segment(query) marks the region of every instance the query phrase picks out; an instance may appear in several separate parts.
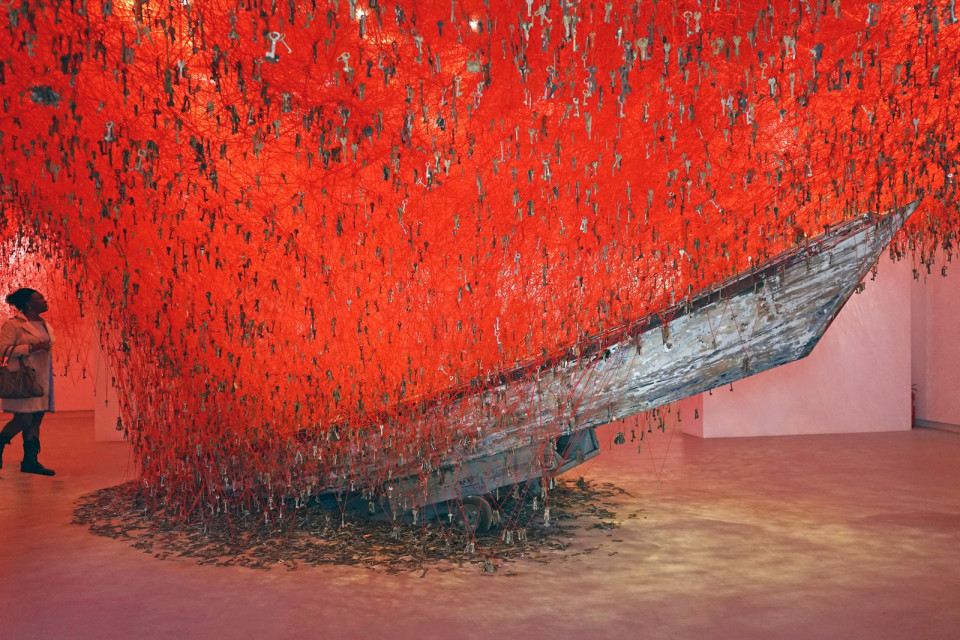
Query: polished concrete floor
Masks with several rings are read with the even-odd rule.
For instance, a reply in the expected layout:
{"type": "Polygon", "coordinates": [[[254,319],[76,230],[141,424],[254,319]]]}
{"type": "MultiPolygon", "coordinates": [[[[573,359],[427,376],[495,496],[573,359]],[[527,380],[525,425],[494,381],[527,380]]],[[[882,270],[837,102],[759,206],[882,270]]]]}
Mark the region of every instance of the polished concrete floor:
{"type": "Polygon", "coordinates": [[[95,536],[71,522],[75,499],[85,493],[130,479],[134,468],[124,443],[94,443],[91,420],[54,418],[46,424],[42,461],[59,471],[54,479],[18,473],[19,446],[7,451],[7,465],[0,473],[0,638],[476,638],[877,639],[960,638],[960,433],[927,429],[885,434],[815,436],[704,441],[679,434],[661,434],[640,454],[630,446],[615,447],[585,466],[593,480],[616,483],[631,494],[620,498],[621,527],[612,532],[582,531],[569,547],[589,552],[544,563],[516,561],[508,573],[484,574],[475,567],[393,576],[359,567],[301,568],[295,571],[202,566],[185,559],[158,560],[119,541],[95,536]]]}

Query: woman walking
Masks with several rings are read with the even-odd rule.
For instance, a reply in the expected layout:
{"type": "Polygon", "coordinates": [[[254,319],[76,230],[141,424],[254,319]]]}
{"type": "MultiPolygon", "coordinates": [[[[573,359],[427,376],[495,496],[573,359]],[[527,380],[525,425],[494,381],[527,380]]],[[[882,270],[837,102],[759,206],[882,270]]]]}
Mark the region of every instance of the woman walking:
{"type": "Polygon", "coordinates": [[[0,469],[4,449],[18,433],[22,434],[24,455],[20,468],[21,472],[47,476],[55,475],[54,471],[43,466],[38,460],[40,449],[39,431],[42,420],[47,411],[54,411],[53,374],[51,349],[54,339],[52,327],[39,316],[48,310],[47,302],[37,290],[21,287],[6,297],[6,301],[20,312],[0,325],[0,355],[12,347],[10,355],[14,368],[25,364],[34,368],[38,379],[45,390],[44,396],[22,399],[3,399],[0,407],[5,412],[12,413],[13,417],[0,432],[0,469]]]}

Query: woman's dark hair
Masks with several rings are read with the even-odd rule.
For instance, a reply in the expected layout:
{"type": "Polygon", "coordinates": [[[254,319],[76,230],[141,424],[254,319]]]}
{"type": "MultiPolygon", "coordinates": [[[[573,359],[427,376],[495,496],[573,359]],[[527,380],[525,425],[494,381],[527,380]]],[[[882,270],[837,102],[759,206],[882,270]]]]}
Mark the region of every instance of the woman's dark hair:
{"type": "Polygon", "coordinates": [[[12,293],[6,296],[6,302],[21,311],[24,311],[31,298],[37,291],[31,288],[24,288],[26,287],[18,289],[12,293]]]}

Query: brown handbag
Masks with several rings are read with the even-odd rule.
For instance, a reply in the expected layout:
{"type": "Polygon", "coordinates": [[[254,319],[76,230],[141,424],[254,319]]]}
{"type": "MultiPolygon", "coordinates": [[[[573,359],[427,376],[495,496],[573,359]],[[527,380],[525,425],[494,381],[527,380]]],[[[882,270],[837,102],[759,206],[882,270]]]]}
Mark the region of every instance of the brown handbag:
{"type": "Polygon", "coordinates": [[[24,399],[45,396],[45,389],[39,381],[36,370],[22,360],[19,369],[11,370],[9,366],[12,353],[16,345],[11,345],[6,348],[0,358],[0,398],[9,399],[24,399]]]}

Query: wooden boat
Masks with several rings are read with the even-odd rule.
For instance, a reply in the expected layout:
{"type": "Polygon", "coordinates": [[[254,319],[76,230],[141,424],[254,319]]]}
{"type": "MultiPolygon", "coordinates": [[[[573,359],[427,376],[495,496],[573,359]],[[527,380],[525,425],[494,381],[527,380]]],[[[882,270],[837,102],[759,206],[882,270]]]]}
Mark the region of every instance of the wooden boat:
{"type": "MultiPolygon", "coordinates": [[[[545,363],[513,370],[482,386],[464,389],[423,410],[416,429],[432,433],[454,424],[453,436],[430,452],[440,464],[422,463],[414,475],[395,466],[379,487],[366,487],[365,501],[395,515],[431,506],[436,514],[457,513],[470,527],[481,528],[490,520],[489,496],[503,488],[557,475],[600,453],[594,427],[679,400],[801,358],[809,354],[895,234],[917,207],[914,203],[882,215],[871,214],[828,228],[822,235],[673,306],[603,335],[545,363]]],[[[343,484],[331,488],[330,494],[347,492],[343,484]]],[[[387,467],[395,462],[382,458],[387,467]]]]}

